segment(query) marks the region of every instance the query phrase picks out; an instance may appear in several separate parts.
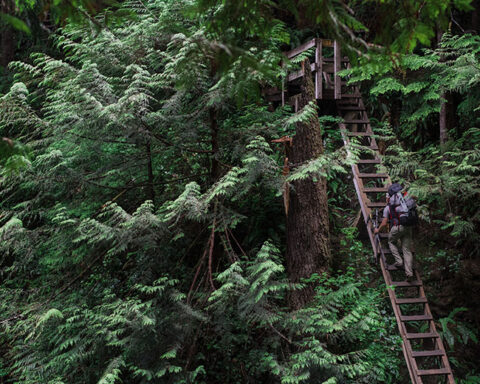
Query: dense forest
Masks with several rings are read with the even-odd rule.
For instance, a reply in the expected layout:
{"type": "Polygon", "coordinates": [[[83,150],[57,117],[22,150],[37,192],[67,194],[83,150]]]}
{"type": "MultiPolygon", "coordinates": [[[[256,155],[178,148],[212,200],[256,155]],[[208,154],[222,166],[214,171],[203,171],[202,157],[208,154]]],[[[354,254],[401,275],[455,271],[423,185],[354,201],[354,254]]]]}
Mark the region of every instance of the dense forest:
{"type": "MultiPolygon", "coordinates": [[[[457,384],[480,383],[480,37],[479,0],[127,0],[123,1],[59,0],[1,0],[0,13],[0,383],[284,383],[411,383],[392,301],[379,264],[369,240],[351,170],[360,155],[354,146],[344,147],[334,100],[315,100],[308,62],[315,59],[312,48],[289,60],[285,53],[315,38],[336,40],[350,65],[339,72],[343,82],[359,88],[375,134],[382,163],[379,168],[415,196],[419,221],[414,230],[414,268],[421,276],[436,327],[457,384]],[[270,97],[272,90],[285,89],[289,75],[300,69],[303,74],[297,108],[270,97]]],[[[420,383],[448,382],[426,377],[420,383]]]]}

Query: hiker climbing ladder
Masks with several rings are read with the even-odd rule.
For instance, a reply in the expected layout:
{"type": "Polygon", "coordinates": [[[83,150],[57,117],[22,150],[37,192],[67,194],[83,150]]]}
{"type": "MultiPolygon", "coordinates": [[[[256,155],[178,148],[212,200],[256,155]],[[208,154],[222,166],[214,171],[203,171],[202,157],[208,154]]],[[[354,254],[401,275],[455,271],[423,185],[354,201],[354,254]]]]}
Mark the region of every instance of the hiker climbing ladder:
{"type": "MultiPolygon", "coordinates": [[[[403,281],[404,276],[403,271],[392,265],[392,260],[387,261],[391,256],[386,242],[387,234],[374,235],[374,228],[379,224],[373,216],[374,209],[383,210],[386,204],[385,197],[387,187],[391,182],[389,174],[379,171],[381,160],[378,146],[358,87],[347,85],[338,75],[339,71],[350,66],[348,58],[342,58],[339,45],[335,40],[314,39],[285,54],[290,60],[314,47],[314,60],[310,67],[315,83],[315,96],[317,100],[335,100],[337,111],[343,121],[339,125],[344,143],[348,147],[354,145],[360,154],[358,159],[352,167],[353,181],[370,241],[388,288],[388,292],[402,340],[402,348],[412,383],[416,384],[431,383],[455,383],[452,372],[441,338],[438,334],[418,271],[414,272],[416,280],[411,282],[403,281]]],[[[303,69],[288,75],[286,81],[281,90],[269,90],[266,96],[269,100],[290,104],[298,111],[298,85],[305,73],[303,69]]]]}

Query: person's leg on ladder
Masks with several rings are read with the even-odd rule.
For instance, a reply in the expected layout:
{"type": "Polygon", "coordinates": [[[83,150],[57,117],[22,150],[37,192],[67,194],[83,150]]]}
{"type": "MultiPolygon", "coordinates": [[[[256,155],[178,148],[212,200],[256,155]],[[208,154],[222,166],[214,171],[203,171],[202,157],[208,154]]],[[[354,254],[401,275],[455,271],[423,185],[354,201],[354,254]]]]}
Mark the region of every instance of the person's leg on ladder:
{"type": "Polygon", "coordinates": [[[413,243],[412,238],[412,227],[404,227],[401,240],[402,242],[402,249],[405,269],[405,273],[407,277],[413,276],[413,260],[412,247],[413,243]]]}
{"type": "Polygon", "coordinates": [[[404,264],[403,261],[396,244],[399,239],[401,234],[399,228],[400,230],[400,226],[393,226],[390,231],[389,233],[388,240],[388,244],[393,256],[395,260],[395,265],[400,266],[404,264]]]}

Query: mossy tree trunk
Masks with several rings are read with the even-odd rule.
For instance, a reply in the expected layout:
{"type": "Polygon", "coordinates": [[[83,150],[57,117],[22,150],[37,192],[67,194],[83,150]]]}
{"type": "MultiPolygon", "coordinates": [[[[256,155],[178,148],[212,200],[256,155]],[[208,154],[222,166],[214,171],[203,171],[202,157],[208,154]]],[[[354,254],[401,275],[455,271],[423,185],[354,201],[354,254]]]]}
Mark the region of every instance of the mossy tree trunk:
{"type": "MultiPolygon", "coordinates": [[[[326,179],[318,176],[316,180],[310,179],[296,181],[292,182],[289,200],[289,208],[287,218],[287,270],[290,280],[296,283],[305,278],[309,278],[314,273],[320,273],[326,270],[330,264],[329,231],[326,179]]],[[[323,153],[323,146],[321,129],[317,116],[305,122],[298,123],[296,129],[288,155],[290,163],[301,164],[318,157],[323,153]]],[[[315,99],[314,92],[314,85],[311,77],[310,64],[307,59],[303,64],[305,72],[301,88],[302,92],[299,103],[299,110],[315,99]]],[[[305,289],[293,292],[290,298],[292,308],[300,308],[312,299],[314,292],[312,285],[308,285],[305,289]]]]}
{"type": "MultiPolygon", "coordinates": [[[[15,45],[15,34],[12,26],[7,22],[3,21],[0,25],[0,66],[6,67],[14,59],[15,45]]],[[[15,3],[11,0],[0,0],[0,14],[12,15],[14,11],[15,3]]]]}

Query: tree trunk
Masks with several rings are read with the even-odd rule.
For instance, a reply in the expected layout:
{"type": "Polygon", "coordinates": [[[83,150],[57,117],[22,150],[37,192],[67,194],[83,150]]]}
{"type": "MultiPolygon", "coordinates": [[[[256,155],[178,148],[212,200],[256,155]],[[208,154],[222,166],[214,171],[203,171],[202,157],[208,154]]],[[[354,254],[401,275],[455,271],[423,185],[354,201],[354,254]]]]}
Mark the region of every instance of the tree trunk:
{"type": "Polygon", "coordinates": [[[214,106],[209,109],[211,141],[212,158],[211,167],[210,173],[212,182],[216,182],[220,176],[220,166],[219,162],[217,158],[219,149],[218,136],[218,126],[217,117],[218,113],[214,106]]]}
{"type": "MultiPolygon", "coordinates": [[[[320,273],[327,270],[330,263],[329,234],[328,208],[327,201],[326,178],[318,177],[315,181],[311,179],[296,181],[292,183],[292,191],[289,197],[289,212],[287,216],[287,270],[290,280],[295,283],[299,282],[304,278],[308,278],[314,273],[320,273]]],[[[300,164],[320,156],[323,152],[322,134],[317,116],[308,121],[297,124],[296,134],[293,138],[291,147],[288,152],[290,163],[300,164]]],[[[313,83],[310,70],[310,64],[307,59],[303,64],[305,72],[301,88],[302,92],[299,102],[299,110],[311,101],[315,100],[313,83]]],[[[300,308],[312,299],[314,293],[312,284],[304,289],[293,292],[290,298],[291,306],[296,309],[300,308]]]]}
{"type": "Polygon", "coordinates": [[[479,0],[473,0],[471,4],[473,8],[471,16],[471,28],[474,32],[478,32],[479,31],[478,26],[478,19],[479,21],[478,14],[479,0]]]}
{"type": "MultiPolygon", "coordinates": [[[[447,113],[447,106],[448,96],[446,92],[443,92],[441,95],[439,119],[439,129],[440,145],[445,144],[448,139],[447,113]]],[[[437,47],[440,43],[442,38],[443,32],[438,29],[437,32],[437,47]]],[[[444,61],[444,59],[441,55],[440,61],[444,61]]]]}
{"type": "Polygon", "coordinates": [[[442,97],[440,110],[439,117],[439,127],[440,145],[441,145],[445,144],[448,139],[447,117],[447,102],[443,100],[447,100],[447,95],[446,93],[442,93],[441,97],[442,97]]]}
{"type": "MultiPolygon", "coordinates": [[[[6,67],[14,59],[15,37],[14,31],[11,25],[7,23],[3,22],[0,28],[0,66],[6,67]]],[[[0,13],[12,15],[14,11],[14,5],[13,1],[9,0],[0,0],[0,13]]]]}
{"type": "Polygon", "coordinates": [[[148,199],[152,201],[152,203],[155,203],[155,196],[154,181],[153,166],[152,161],[151,146],[151,142],[149,139],[146,144],[147,162],[148,183],[147,190],[148,199]]]}

